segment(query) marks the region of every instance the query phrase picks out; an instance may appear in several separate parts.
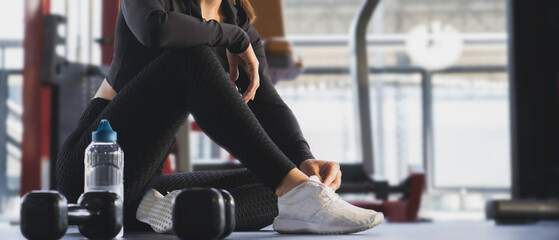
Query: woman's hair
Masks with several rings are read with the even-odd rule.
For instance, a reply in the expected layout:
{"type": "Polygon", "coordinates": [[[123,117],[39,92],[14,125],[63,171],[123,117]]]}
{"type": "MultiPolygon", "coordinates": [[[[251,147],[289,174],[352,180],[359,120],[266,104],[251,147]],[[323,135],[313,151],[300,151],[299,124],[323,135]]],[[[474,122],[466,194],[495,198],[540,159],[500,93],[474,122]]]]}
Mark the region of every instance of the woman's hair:
{"type": "Polygon", "coordinates": [[[253,8],[249,1],[250,0],[231,0],[233,4],[237,4],[237,1],[240,1],[240,3],[243,9],[246,13],[249,19],[250,19],[250,23],[253,23],[256,18],[256,16],[253,8]]]}

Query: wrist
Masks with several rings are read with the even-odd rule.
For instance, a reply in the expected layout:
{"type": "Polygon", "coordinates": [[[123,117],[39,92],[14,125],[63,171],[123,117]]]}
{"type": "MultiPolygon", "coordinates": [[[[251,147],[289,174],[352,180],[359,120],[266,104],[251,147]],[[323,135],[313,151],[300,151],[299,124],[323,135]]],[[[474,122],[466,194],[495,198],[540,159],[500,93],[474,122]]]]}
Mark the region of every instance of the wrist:
{"type": "Polygon", "coordinates": [[[312,163],[315,159],[309,158],[310,159],[306,159],[300,162],[299,167],[301,170],[307,165],[311,165],[312,163]]]}
{"type": "Polygon", "coordinates": [[[301,164],[305,163],[306,161],[308,163],[314,161],[312,160],[316,160],[314,159],[308,158],[310,159],[306,159],[301,162],[301,164]]]}

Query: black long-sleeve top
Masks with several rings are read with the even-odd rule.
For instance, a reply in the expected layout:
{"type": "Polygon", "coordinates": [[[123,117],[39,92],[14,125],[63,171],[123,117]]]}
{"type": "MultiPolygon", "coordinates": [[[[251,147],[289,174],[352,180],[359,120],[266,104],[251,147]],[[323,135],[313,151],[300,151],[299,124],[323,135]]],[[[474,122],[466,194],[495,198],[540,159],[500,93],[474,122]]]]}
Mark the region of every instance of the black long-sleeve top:
{"type": "MultiPolygon", "coordinates": [[[[305,159],[314,158],[297,122],[292,112],[272,87],[270,78],[267,72],[267,64],[262,40],[256,30],[250,25],[250,21],[240,4],[234,5],[228,0],[222,0],[221,11],[226,17],[225,22],[218,22],[214,20],[207,21],[202,18],[199,0],[121,0],[121,6],[116,25],[115,48],[114,56],[106,79],[116,92],[123,88],[138,72],[149,64],[153,59],[166,50],[178,49],[204,45],[213,47],[223,67],[228,71],[228,66],[225,48],[234,53],[244,52],[250,43],[259,62],[259,72],[261,84],[253,101],[248,102],[249,106],[270,137],[288,158],[298,166],[305,159]]],[[[248,83],[248,77],[242,70],[237,84],[248,83]]]]}

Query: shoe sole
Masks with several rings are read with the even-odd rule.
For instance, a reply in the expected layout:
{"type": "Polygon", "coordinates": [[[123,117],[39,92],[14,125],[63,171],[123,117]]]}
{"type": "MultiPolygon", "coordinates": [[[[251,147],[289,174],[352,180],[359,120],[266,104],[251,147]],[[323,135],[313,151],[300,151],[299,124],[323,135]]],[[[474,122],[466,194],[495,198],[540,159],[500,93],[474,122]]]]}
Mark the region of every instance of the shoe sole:
{"type": "Polygon", "coordinates": [[[371,224],[359,226],[348,227],[328,226],[324,226],[312,223],[297,220],[283,219],[275,218],[273,224],[273,229],[279,233],[286,234],[321,234],[325,235],[346,234],[354,233],[364,231],[372,228],[377,226],[384,221],[384,216],[382,213],[378,213],[371,224]]]}

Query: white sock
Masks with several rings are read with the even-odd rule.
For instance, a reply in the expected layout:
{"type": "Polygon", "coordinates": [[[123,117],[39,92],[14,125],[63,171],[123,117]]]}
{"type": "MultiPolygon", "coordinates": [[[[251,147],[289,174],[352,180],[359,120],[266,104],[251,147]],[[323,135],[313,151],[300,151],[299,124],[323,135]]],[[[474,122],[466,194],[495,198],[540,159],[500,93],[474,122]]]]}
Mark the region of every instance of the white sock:
{"type": "Polygon", "coordinates": [[[154,189],[149,189],[143,197],[137,210],[136,214],[136,218],[140,221],[149,224],[153,230],[159,233],[171,232],[173,228],[172,215],[172,211],[173,207],[172,202],[173,200],[180,190],[177,190],[170,192],[165,196],[160,193],[154,189]]]}
{"type": "Polygon", "coordinates": [[[278,204],[279,214],[274,221],[274,229],[279,232],[284,233],[307,233],[330,234],[350,233],[362,231],[376,226],[382,222],[384,218],[383,214],[375,211],[361,208],[351,205],[342,199],[329,187],[323,184],[319,181],[317,176],[313,176],[307,181],[294,188],[278,199],[278,204]]]}

